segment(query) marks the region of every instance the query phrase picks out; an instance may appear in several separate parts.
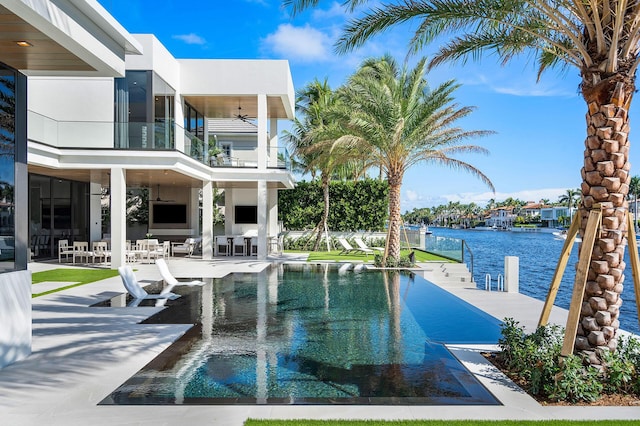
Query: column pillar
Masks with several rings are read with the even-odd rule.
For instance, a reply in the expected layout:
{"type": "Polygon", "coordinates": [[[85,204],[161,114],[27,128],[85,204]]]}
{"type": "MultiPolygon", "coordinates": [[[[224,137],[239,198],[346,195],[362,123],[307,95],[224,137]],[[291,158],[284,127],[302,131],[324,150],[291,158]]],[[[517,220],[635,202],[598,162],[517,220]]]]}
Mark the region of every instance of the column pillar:
{"type": "Polygon", "coordinates": [[[267,259],[267,195],[267,182],[263,179],[258,180],[257,195],[258,231],[258,250],[257,259],[263,261],[267,259]]]}
{"type": "Polygon", "coordinates": [[[225,196],[225,235],[233,235],[233,223],[235,222],[234,213],[234,199],[233,201],[234,190],[231,188],[227,188],[224,190],[225,196]]]}
{"type": "Polygon", "coordinates": [[[94,181],[93,176],[89,186],[89,193],[91,194],[89,198],[90,202],[89,209],[89,241],[98,241],[102,239],[102,224],[101,203],[102,199],[101,194],[102,186],[99,181],[94,181]]]}
{"type": "Polygon", "coordinates": [[[111,263],[112,269],[125,265],[126,216],[126,170],[122,168],[112,168],[110,181],[111,201],[110,209],[111,225],[111,263]]]}
{"type": "Polygon", "coordinates": [[[213,183],[208,180],[203,182],[203,186],[202,190],[203,194],[202,219],[202,259],[213,259],[213,183]]]}
{"type": "Polygon", "coordinates": [[[268,223],[267,236],[277,236],[279,231],[278,226],[278,193],[277,189],[273,188],[274,189],[267,189],[268,197],[268,223]]]}
{"type": "Polygon", "coordinates": [[[279,152],[278,147],[279,142],[278,139],[278,122],[277,118],[272,117],[269,121],[269,133],[268,156],[268,167],[277,167],[278,163],[278,156],[279,152]]]}
{"type": "Polygon", "coordinates": [[[258,170],[263,170],[267,168],[267,98],[265,94],[259,94],[257,97],[257,115],[258,127],[257,131],[258,143],[257,149],[258,159],[258,170]]]}

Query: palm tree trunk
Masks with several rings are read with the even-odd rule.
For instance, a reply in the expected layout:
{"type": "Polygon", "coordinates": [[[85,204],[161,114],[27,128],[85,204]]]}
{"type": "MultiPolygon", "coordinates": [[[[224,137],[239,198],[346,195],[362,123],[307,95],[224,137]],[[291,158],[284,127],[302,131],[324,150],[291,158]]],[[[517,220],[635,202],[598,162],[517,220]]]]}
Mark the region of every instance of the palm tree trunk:
{"type": "Polygon", "coordinates": [[[630,179],[629,148],[628,134],[629,129],[627,108],[635,86],[627,81],[626,87],[622,81],[588,87],[583,84],[583,93],[588,106],[587,121],[588,125],[584,163],[582,170],[582,201],[579,208],[581,217],[580,234],[584,235],[587,220],[590,210],[599,204],[602,211],[602,226],[597,235],[588,272],[586,289],[581,309],[581,316],[574,349],[586,357],[591,365],[601,364],[597,348],[616,349],[619,311],[622,301],[620,295],[623,289],[625,263],[623,259],[627,234],[628,195],[630,179]]]}
{"type": "Polygon", "coordinates": [[[400,195],[401,195],[402,176],[393,175],[390,173],[388,177],[389,185],[389,217],[388,242],[388,256],[398,260],[400,259],[400,227],[402,222],[401,213],[400,195]]]}
{"type": "Polygon", "coordinates": [[[318,225],[318,233],[314,244],[313,251],[318,251],[322,237],[324,231],[327,223],[329,212],[329,176],[327,173],[323,173],[321,182],[322,182],[323,195],[324,203],[324,209],[322,218],[318,225]]]}

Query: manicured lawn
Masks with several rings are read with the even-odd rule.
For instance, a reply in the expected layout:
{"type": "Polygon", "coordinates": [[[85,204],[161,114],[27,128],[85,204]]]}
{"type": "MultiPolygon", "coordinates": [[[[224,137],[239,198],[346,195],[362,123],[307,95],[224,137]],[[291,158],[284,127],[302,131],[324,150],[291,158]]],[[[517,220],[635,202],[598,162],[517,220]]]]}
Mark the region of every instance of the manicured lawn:
{"type": "Polygon", "coordinates": [[[594,421],[541,420],[543,421],[503,420],[492,421],[470,420],[408,420],[404,421],[400,420],[390,421],[368,420],[266,420],[248,419],[244,424],[247,426],[333,426],[341,425],[352,426],[473,426],[572,426],[580,426],[605,425],[609,426],[638,424],[637,420],[624,421],[620,420],[594,421]]]}
{"type": "Polygon", "coordinates": [[[32,274],[33,292],[32,296],[33,298],[60,291],[97,281],[113,277],[118,275],[118,270],[102,269],[69,269],[62,268],[39,272],[32,274]],[[73,284],[43,292],[37,293],[37,283],[43,282],[75,282],[73,284]]]}
{"type": "MultiPolygon", "coordinates": [[[[338,262],[343,261],[350,261],[373,262],[374,257],[371,253],[367,256],[364,254],[340,254],[340,250],[334,250],[328,252],[324,251],[318,252],[309,252],[308,262],[327,261],[334,261],[338,262]]],[[[414,250],[416,262],[438,261],[447,262],[452,262],[445,258],[418,250],[414,250]]],[[[402,250],[402,256],[407,256],[410,252],[407,250],[402,250]]],[[[299,251],[291,251],[287,250],[286,252],[292,253],[301,252],[299,251]]]]}

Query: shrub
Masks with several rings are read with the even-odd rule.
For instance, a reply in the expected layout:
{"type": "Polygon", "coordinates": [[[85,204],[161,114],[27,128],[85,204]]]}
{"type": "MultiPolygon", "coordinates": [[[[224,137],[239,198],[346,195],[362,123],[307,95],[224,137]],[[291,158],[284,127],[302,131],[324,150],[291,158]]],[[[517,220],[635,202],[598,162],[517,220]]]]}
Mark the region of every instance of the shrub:
{"type": "Polygon", "coordinates": [[[590,366],[585,368],[580,357],[573,355],[566,357],[560,357],[563,338],[563,329],[555,325],[539,327],[533,334],[526,334],[518,322],[508,317],[503,321],[499,345],[502,351],[498,354],[498,358],[508,371],[517,377],[525,380],[531,393],[557,401],[561,400],[573,402],[582,401],[593,401],[599,397],[603,389],[602,376],[598,370],[590,366]]]}
{"type": "Polygon", "coordinates": [[[387,262],[383,265],[382,261],[383,259],[383,254],[379,253],[374,253],[374,266],[378,267],[395,268],[409,268],[414,266],[416,263],[412,262],[409,256],[401,256],[399,260],[393,257],[387,257],[387,262]]]}

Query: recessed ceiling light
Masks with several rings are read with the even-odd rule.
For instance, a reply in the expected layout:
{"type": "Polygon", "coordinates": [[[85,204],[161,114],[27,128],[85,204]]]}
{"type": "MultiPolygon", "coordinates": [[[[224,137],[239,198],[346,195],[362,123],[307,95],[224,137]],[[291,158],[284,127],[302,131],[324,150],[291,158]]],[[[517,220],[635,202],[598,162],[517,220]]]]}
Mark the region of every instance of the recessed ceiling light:
{"type": "Polygon", "coordinates": [[[26,41],[22,40],[24,41],[17,41],[15,42],[18,46],[23,47],[33,47],[33,44],[29,43],[31,42],[26,41]]]}

